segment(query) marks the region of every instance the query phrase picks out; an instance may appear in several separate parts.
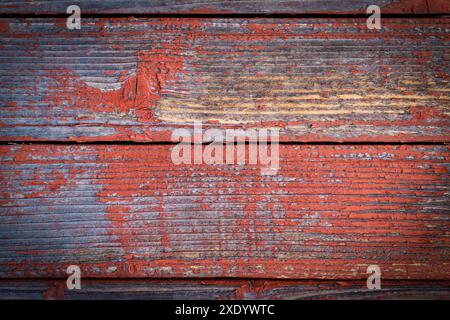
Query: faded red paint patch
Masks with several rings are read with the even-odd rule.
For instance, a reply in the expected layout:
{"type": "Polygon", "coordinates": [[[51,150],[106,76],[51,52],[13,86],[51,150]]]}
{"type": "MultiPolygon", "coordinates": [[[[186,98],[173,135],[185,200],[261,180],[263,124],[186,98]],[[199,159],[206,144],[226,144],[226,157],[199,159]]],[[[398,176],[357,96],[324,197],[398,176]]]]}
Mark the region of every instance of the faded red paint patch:
{"type": "MultiPolygon", "coordinates": [[[[130,240],[132,239],[132,235],[127,235],[126,233],[127,223],[130,219],[126,217],[131,208],[128,206],[112,205],[107,207],[107,211],[106,218],[111,221],[112,227],[110,231],[110,236],[113,238],[117,238],[121,246],[125,253],[123,257],[126,265],[130,265],[130,260],[132,260],[132,256],[128,253],[131,248],[129,244],[130,240]]],[[[100,202],[107,202],[109,197],[107,196],[105,197],[100,197],[100,202]]]]}
{"type": "Polygon", "coordinates": [[[397,13],[405,13],[403,14],[412,13],[417,14],[430,13],[434,14],[442,13],[446,13],[450,12],[450,2],[447,0],[399,0],[387,5],[382,8],[382,12],[397,13]]]}
{"type": "Polygon", "coordinates": [[[2,19],[2,21],[0,21],[0,33],[5,33],[9,32],[9,21],[6,19],[2,19]]]}
{"type": "Polygon", "coordinates": [[[382,8],[382,11],[400,13],[420,13],[429,12],[429,7],[427,3],[427,0],[399,0],[387,5],[382,8]]]}
{"type": "Polygon", "coordinates": [[[415,56],[417,60],[418,61],[416,62],[421,64],[431,62],[433,54],[431,51],[420,51],[418,52],[414,52],[414,56],[415,56]]]}
{"type": "MultiPolygon", "coordinates": [[[[129,168],[123,166],[122,162],[113,161],[116,155],[108,150],[98,149],[98,157],[99,161],[110,164],[102,173],[102,178],[106,181],[113,181],[119,177],[122,181],[123,187],[118,188],[115,183],[109,184],[104,184],[101,191],[97,195],[100,202],[107,204],[107,211],[106,218],[111,221],[112,227],[109,234],[113,239],[117,239],[123,251],[123,262],[118,265],[119,268],[113,274],[117,275],[136,274],[143,272],[149,265],[147,259],[147,255],[139,255],[132,252],[136,249],[135,237],[139,234],[139,229],[146,228],[148,223],[139,218],[140,212],[133,212],[134,206],[129,204],[125,199],[132,197],[136,199],[149,196],[149,190],[155,182],[138,179],[129,174],[129,168]],[[138,221],[142,221],[137,230],[131,227],[132,223],[135,228],[138,221]],[[123,204],[119,202],[127,202],[123,204]]],[[[152,163],[155,157],[152,152],[143,152],[142,148],[135,148],[132,147],[123,149],[127,159],[137,159],[141,163],[152,163]]],[[[152,194],[150,196],[158,199],[159,204],[158,208],[160,221],[159,230],[165,230],[165,218],[162,197],[152,194]]],[[[170,243],[167,233],[161,232],[160,245],[166,248],[170,248],[170,243]]],[[[158,183],[162,190],[165,189],[162,183],[158,183]]],[[[165,161],[171,161],[168,157],[165,161]]]]}
{"type": "Polygon", "coordinates": [[[43,292],[43,299],[46,300],[60,300],[64,299],[64,291],[66,287],[66,285],[65,281],[53,281],[48,289],[43,292]]]}

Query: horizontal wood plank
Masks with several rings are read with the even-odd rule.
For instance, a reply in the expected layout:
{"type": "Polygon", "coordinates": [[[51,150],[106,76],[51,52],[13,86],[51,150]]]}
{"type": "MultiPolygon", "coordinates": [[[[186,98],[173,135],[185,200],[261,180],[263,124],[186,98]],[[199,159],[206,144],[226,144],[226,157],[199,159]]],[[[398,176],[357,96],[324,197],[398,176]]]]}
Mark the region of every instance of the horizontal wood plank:
{"type": "Polygon", "coordinates": [[[152,280],[144,279],[122,280],[116,279],[110,280],[88,279],[82,281],[82,288],[78,290],[67,290],[65,280],[0,280],[0,299],[67,300],[108,300],[112,299],[141,300],[205,300],[256,299],[260,300],[271,299],[300,299],[304,300],[327,299],[432,299],[446,300],[450,299],[450,281],[382,281],[382,290],[367,290],[365,280],[355,281],[340,281],[244,280],[152,280]]]}
{"type": "Polygon", "coordinates": [[[403,141],[450,142],[449,35],[450,19],[383,19],[383,30],[367,30],[365,19],[230,19],[105,18],[99,19],[85,19],[81,30],[67,31],[64,19],[3,19],[0,28],[0,140],[8,141],[169,141],[173,129],[181,127],[191,128],[193,122],[200,121],[207,127],[221,128],[240,127],[280,127],[282,141],[403,141]]]}
{"type": "Polygon", "coordinates": [[[449,146],[435,145],[372,146],[360,145],[280,145],[280,169],[277,175],[267,176],[261,174],[260,165],[174,165],[171,160],[171,145],[4,145],[0,147],[0,248],[0,277],[63,277],[69,264],[80,265],[85,277],[234,277],[312,279],[365,279],[367,265],[380,265],[384,279],[450,279],[449,248],[449,188],[449,146]]]}
{"type": "Polygon", "coordinates": [[[94,14],[115,14],[119,13],[134,14],[198,14],[301,14],[310,13],[331,14],[354,13],[366,13],[367,6],[376,5],[382,8],[382,13],[397,14],[427,14],[431,13],[438,14],[450,13],[450,3],[446,0],[329,0],[325,1],[309,0],[255,0],[245,1],[227,0],[216,1],[194,0],[179,0],[175,1],[165,0],[142,0],[126,2],[119,0],[80,0],[76,1],[68,0],[51,1],[47,0],[35,1],[1,1],[0,6],[0,13],[7,14],[65,14],[68,6],[75,4],[79,5],[83,13],[94,14]]]}

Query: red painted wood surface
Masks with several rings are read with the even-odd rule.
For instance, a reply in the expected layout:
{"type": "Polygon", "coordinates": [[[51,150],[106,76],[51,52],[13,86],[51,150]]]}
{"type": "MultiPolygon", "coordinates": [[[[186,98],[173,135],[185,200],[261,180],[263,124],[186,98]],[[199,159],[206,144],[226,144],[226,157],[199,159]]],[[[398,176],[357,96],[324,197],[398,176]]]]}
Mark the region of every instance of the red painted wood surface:
{"type": "Polygon", "coordinates": [[[187,277],[191,278],[220,277],[321,279],[365,279],[367,265],[376,264],[382,268],[384,279],[449,279],[449,151],[448,146],[417,145],[411,146],[281,145],[280,150],[280,172],[274,176],[262,176],[258,165],[172,165],[170,146],[140,145],[76,145],[68,146],[36,144],[1,146],[1,153],[1,232],[0,273],[2,277],[65,277],[67,267],[73,264],[81,266],[85,277],[187,277]]]}
{"type": "Polygon", "coordinates": [[[450,13],[450,2],[446,0],[329,0],[325,1],[307,0],[256,0],[244,1],[226,0],[216,1],[194,0],[169,1],[165,0],[146,0],[128,1],[125,6],[123,0],[79,0],[75,2],[70,0],[23,1],[3,1],[0,5],[0,14],[66,14],[67,7],[74,4],[79,5],[83,13],[98,14],[124,13],[131,14],[151,14],[155,13],[162,14],[182,14],[186,13],[193,14],[277,14],[293,14],[316,13],[324,14],[365,13],[368,6],[373,5],[380,5],[384,14],[425,14],[436,13],[441,14],[450,13]]]}
{"type": "Polygon", "coordinates": [[[283,141],[450,142],[450,98],[448,94],[448,63],[450,19],[383,19],[383,30],[367,30],[365,19],[204,19],[138,18],[84,19],[82,30],[67,31],[64,19],[36,19],[4,19],[0,32],[1,65],[0,84],[0,140],[8,141],[169,141],[172,130],[179,127],[192,128],[193,121],[202,121],[205,126],[219,128],[242,127],[280,127],[283,141]]]}
{"type": "Polygon", "coordinates": [[[0,212],[0,299],[389,299],[450,299],[450,207],[449,146],[450,138],[449,53],[450,7],[449,0],[211,1],[133,1],[124,6],[122,0],[84,1],[1,1],[0,6],[0,132],[0,212]],[[281,128],[280,169],[276,176],[261,175],[261,165],[174,165],[171,159],[171,134],[175,128],[191,128],[194,121],[202,121],[205,128],[281,128]],[[368,30],[364,16],[368,4],[381,6],[383,14],[402,15],[382,18],[382,30],[368,30]],[[66,267],[73,264],[82,267],[82,291],[65,290],[66,267]],[[366,289],[366,267],[375,264],[381,267],[383,291],[366,289]],[[81,5],[82,30],[66,30],[66,7],[73,4],[81,5]],[[360,14],[351,18],[340,14],[360,14]]]}
{"type": "Polygon", "coordinates": [[[58,300],[62,299],[69,300],[123,299],[144,300],[164,300],[197,299],[201,300],[214,299],[223,300],[242,299],[263,300],[270,299],[281,300],[305,299],[309,300],[324,299],[332,300],[347,299],[431,299],[448,300],[450,296],[450,281],[395,281],[383,280],[382,285],[382,290],[367,290],[365,280],[346,281],[290,280],[257,280],[239,279],[215,280],[205,279],[201,280],[189,279],[124,279],[86,279],[82,281],[81,290],[67,290],[65,280],[14,280],[0,280],[0,300],[9,299],[58,300]]]}

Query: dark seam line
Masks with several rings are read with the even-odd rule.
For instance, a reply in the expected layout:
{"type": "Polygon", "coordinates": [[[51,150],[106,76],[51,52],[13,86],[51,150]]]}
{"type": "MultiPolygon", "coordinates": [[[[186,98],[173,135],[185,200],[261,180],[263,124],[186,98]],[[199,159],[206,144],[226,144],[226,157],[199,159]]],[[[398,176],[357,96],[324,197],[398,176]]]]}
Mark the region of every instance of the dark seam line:
{"type": "MultiPolygon", "coordinates": [[[[143,281],[168,281],[166,282],[175,281],[198,281],[200,282],[205,280],[216,281],[265,281],[288,282],[338,282],[342,281],[349,282],[367,281],[367,278],[356,278],[352,279],[344,278],[329,278],[331,279],[315,278],[297,279],[295,278],[285,279],[274,277],[261,277],[257,278],[245,277],[201,277],[197,278],[193,277],[188,277],[176,276],[167,278],[159,277],[154,278],[150,277],[135,277],[117,278],[85,277],[81,280],[88,281],[111,282],[143,281]]],[[[59,276],[55,277],[45,277],[41,278],[37,277],[25,278],[1,278],[0,283],[4,282],[21,281],[19,282],[34,281],[66,281],[68,277],[62,277],[59,276]]],[[[446,278],[418,279],[398,278],[383,278],[384,281],[399,282],[425,283],[430,282],[444,282],[450,284],[450,280],[446,278]]]]}
{"type": "MultiPolygon", "coordinates": [[[[148,146],[155,145],[155,146],[162,145],[176,145],[181,142],[163,141],[147,141],[143,142],[135,141],[79,141],[81,142],[73,141],[54,141],[36,140],[34,141],[0,141],[0,145],[54,145],[150,145],[148,146]]],[[[322,145],[351,146],[355,145],[390,146],[397,146],[408,145],[415,146],[426,145],[445,146],[450,145],[450,141],[424,141],[404,142],[360,141],[350,142],[328,141],[279,141],[279,145],[322,145]]],[[[204,142],[201,144],[207,145],[212,142],[204,142]]],[[[250,141],[245,141],[244,144],[250,144],[250,141]]],[[[192,145],[195,143],[183,143],[192,145]]],[[[271,144],[270,140],[266,143],[271,144]]]]}
{"type": "MultiPolygon", "coordinates": [[[[81,18],[149,18],[206,18],[217,19],[221,18],[225,19],[242,18],[256,19],[259,18],[293,19],[320,18],[366,18],[371,16],[363,13],[347,14],[332,13],[328,14],[324,13],[316,14],[311,13],[299,14],[291,14],[285,13],[273,14],[269,13],[245,14],[238,13],[234,14],[225,14],[215,13],[211,14],[173,13],[169,14],[159,13],[104,13],[83,13],[82,10],[81,18]]],[[[0,13],[0,18],[68,18],[71,14],[59,13],[50,14],[46,13],[40,14],[20,13],[0,13]]],[[[428,18],[446,18],[450,17],[450,11],[449,13],[435,14],[391,14],[387,13],[380,16],[383,18],[415,19],[428,18]]]]}

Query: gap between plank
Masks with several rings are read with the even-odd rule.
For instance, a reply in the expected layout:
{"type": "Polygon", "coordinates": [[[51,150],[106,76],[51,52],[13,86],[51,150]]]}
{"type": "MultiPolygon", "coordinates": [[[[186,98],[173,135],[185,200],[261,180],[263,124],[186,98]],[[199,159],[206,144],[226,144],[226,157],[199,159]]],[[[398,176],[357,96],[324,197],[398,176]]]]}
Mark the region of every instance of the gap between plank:
{"type": "MultiPolygon", "coordinates": [[[[257,281],[261,281],[292,282],[320,282],[324,283],[345,282],[351,282],[366,281],[368,277],[356,278],[330,278],[326,279],[320,278],[309,278],[305,279],[289,278],[278,278],[274,277],[264,278],[238,277],[171,277],[167,278],[161,277],[111,277],[83,277],[81,281],[144,281],[142,282],[150,281],[154,282],[161,281],[219,281],[250,281],[248,282],[257,281]]],[[[399,278],[381,278],[385,281],[396,282],[411,282],[418,283],[441,282],[448,282],[450,286],[450,279],[446,278],[421,279],[399,278]]],[[[0,282],[23,281],[58,281],[62,280],[66,281],[67,277],[27,277],[23,278],[1,278],[0,282]]]]}
{"type": "MultiPolygon", "coordinates": [[[[347,14],[332,13],[328,14],[321,13],[316,14],[312,13],[298,14],[289,14],[285,13],[275,14],[263,14],[265,13],[251,14],[231,13],[225,14],[217,13],[205,14],[185,13],[187,14],[179,13],[166,14],[162,13],[145,13],[141,14],[137,13],[132,14],[128,13],[106,13],[84,14],[82,13],[81,17],[88,18],[196,18],[203,19],[207,18],[214,19],[257,19],[257,18],[292,19],[330,18],[331,19],[366,18],[371,16],[363,13],[347,14]]],[[[382,13],[382,18],[415,19],[446,18],[450,17],[450,13],[444,14],[396,14],[382,13]]],[[[17,13],[15,14],[0,14],[0,18],[66,18],[70,16],[69,14],[57,13],[59,14],[41,14],[17,13]]]]}

